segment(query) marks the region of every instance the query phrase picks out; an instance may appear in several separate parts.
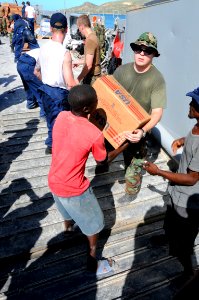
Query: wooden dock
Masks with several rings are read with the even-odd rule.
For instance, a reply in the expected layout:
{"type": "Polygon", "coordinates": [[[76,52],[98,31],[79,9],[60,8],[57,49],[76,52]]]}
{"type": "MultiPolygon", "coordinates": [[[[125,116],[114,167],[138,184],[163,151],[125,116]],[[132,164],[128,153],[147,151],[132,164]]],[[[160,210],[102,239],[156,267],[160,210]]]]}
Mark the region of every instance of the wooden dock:
{"type": "MultiPolygon", "coordinates": [[[[1,90],[0,99],[0,135],[1,139],[0,156],[0,176],[1,182],[0,193],[0,211],[1,215],[0,240],[0,300],[29,300],[88,299],[109,300],[113,299],[166,300],[171,299],[182,284],[181,274],[182,268],[175,258],[168,256],[168,246],[152,247],[149,241],[152,236],[163,233],[163,221],[167,199],[167,182],[160,177],[154,177],[145,173],[143,177],[142,188],[136,200],[132,201],[125,193],[124,170],[123,156],[121,155],[115,159],[106,173],[95,175],[95,160],[90,155],[86,168],[86,174],[90,180],[104,213],[106,227],[100,235],[98,253],[116,260],[114,272],[102,278],[92,276],[86,272],[86,238],[80,233],[72,233],[66,236],[63,232],[63,223],[54,203],[47,184],[47,176],[51,159],[51,155],[45,155],[45,147],[44,142],[47,132],[46,123],[39,119],[39,109],[27,110],[25,96],[22,84],[16,70],[16,66],[8,44],[8,39],[3,38],[0,47],[1,76],[0,81],[1,90]]],[[[166,169],[170,159],[155,141],[151,138],[148,157],[166,169]]],[[[195,250],[195,260],[198,255],[199,249],[197,244],[195,250]]]]}

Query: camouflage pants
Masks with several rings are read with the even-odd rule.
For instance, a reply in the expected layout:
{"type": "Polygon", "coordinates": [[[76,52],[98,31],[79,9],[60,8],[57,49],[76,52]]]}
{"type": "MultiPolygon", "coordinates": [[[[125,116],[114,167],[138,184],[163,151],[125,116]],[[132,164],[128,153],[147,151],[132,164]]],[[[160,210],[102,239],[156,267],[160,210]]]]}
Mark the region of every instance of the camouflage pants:
{"type": "Polygon", "coordinates": [[[139,143],[135,144],[130,144],[128,148],[124,151],[124,160],[126,168],[125,178],[126,186],[125,190],[127,194],[132,195],[136,195],[139,191],[141,187],[142,177],[142,167],[143,163],[146,158],[147,152],[146,140],[144,137],[139,143]]]}
{"type": "Polygon", "coordinates": [[[7,32],[7,26],[6,19],[4,18],[0,18],[0,33],[3,34],[1,33],[6,34],[7,32]]]}
{"type": "Polygon", "coordinates": [[[12,44],[13,32],[11,32],[8,34],[9,38],[10,46],[12,46],[12,44]]]}

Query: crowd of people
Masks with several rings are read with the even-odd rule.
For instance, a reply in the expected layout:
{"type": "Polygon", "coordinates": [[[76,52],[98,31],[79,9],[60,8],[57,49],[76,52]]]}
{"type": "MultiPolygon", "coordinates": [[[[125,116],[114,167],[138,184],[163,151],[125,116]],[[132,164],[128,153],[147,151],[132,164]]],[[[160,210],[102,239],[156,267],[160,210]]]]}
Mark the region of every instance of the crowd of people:
{"type": "Polygon", "coordinates": [[[28,1],[25,9],[23,6],[23,17],[13,15],[14,29],[13,42],[18,71],[27,94],[27,108],[31,109],[40,106],[40,117],[46,120],[48,131],[46,142],[46,154],[52,154],[52,160],[48,178],[49,186],[58,209],[63,217],[66,231],[73,230],[72,219],[87,237],[89,242],[87,268],[99,274],[109,272],[112,268],[112,262],[107,259],[97,261],[96,252],[98,234],[104,227],[103,215],[89,182],[84,173],[87,159],[91,151],[98,164],[104,165],[110,163],[119,153],[123,151],[126,171],[126,192],[130,195],[129,200],[133,201],[138,195],[141,185],[143,168],[152,175],[162,176],[172,182],[169,186],[170,201],[165,219],[165,230],[169,245],[171,254],[177,257],[182,264],[186,273],[193,274],[193,269],[191,259],[195,239],[198,232],[199,218],[199,88],[186,95],[192,98],[190,105],[189,118],[197,120],[196,124],[186,138],[179,139],[173,143],[174,154],[179,147],[185,146],[177,173],[162,170],[152,163],[146,161],[147,155],[147,137],[151,131],[161,119],[166,105],[166,84],[163,76],[153,63],[153,59],[160,56],[156,37],[151,32],[144,32],[135,41],[130,44],[134,56],[132,62],[119,66],[113,74],[114,78],[131,94],[150,115],[150,121],[141,128],[131,131],[125,132],[126,142],[118,149],[107,152],[103,135],[99,129],[89,122],[88,117],[97,105],[97,96],[92,84],[101,76],[100,55],[100,43],[91,26],[90,18],[86,15],[81,15],[77,20],[77,26],[81,35],[85,37],[84,52],[84,59],[72,61],[71,53],[62,45],[67,31],[67,18],[61,13],[56,13],[51,16],[50,22],[52,38],[39,48],[37,41],[29,41],[30,51],[22,54],[21,42],[24,38],[22,27],[28,22],[30,30],[34,36],[33,24],[35,16],[28,1]],[[82,69],[76,79],[74,75],[74,68],[82,64],[82,69]],[[181,227],[183,234],[177,234],[181,227]]]}

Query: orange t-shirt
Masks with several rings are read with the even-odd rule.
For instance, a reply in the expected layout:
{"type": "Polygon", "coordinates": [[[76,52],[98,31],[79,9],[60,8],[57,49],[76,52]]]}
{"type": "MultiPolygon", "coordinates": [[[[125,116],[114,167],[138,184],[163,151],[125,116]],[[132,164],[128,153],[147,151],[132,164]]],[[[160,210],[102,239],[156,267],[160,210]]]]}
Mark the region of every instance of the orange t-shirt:
{"type": "Polygon", "coordinates": [[[76,116],[70,112],[66,111],[62,111],[58,116],[55,122],[53,129],[52,161],[48,177],[48,181],[50,189],[55,195],[62,197],[68,197],[81,195],[89,186],[90,184],[89,180],[84,176],[86,162],[91,151],[96,161],[104,161],[107,155],[104,143],[104,138],[102,133],[98,128],[83,117],[76,116]]]}

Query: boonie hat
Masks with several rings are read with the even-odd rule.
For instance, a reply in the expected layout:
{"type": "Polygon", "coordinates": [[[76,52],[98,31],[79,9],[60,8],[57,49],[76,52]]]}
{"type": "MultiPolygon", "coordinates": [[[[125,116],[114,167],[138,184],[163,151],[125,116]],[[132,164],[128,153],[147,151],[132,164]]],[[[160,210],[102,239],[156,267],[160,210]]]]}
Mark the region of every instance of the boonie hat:
{"type": "Polygon", "coordinates": [[[59,29],[64,28],[68,27],[67,26],[67,20],[65,16],[61,13],[55,13],[51,16],[50,21],[50,23],[51,27],[59,29]]]}
{"type": "Polygon", "coordinates": [[[160,56],[160,54],[157,49],[157,40],[155,36],[150,32],[145,32],[141,34],[138,39],[134,42],[130,43],[130,45],[133,51],[135,45],[143,45],[147,47],[153,48],[155,50],[154,52],[156,57],[160,56]]]}
{"type": "Polygon", "coordinates": [[[187,93],[186,96],[192,97],[197,103],[199,106],[199,88],[197,88],[192,91],[187,93]]]}

